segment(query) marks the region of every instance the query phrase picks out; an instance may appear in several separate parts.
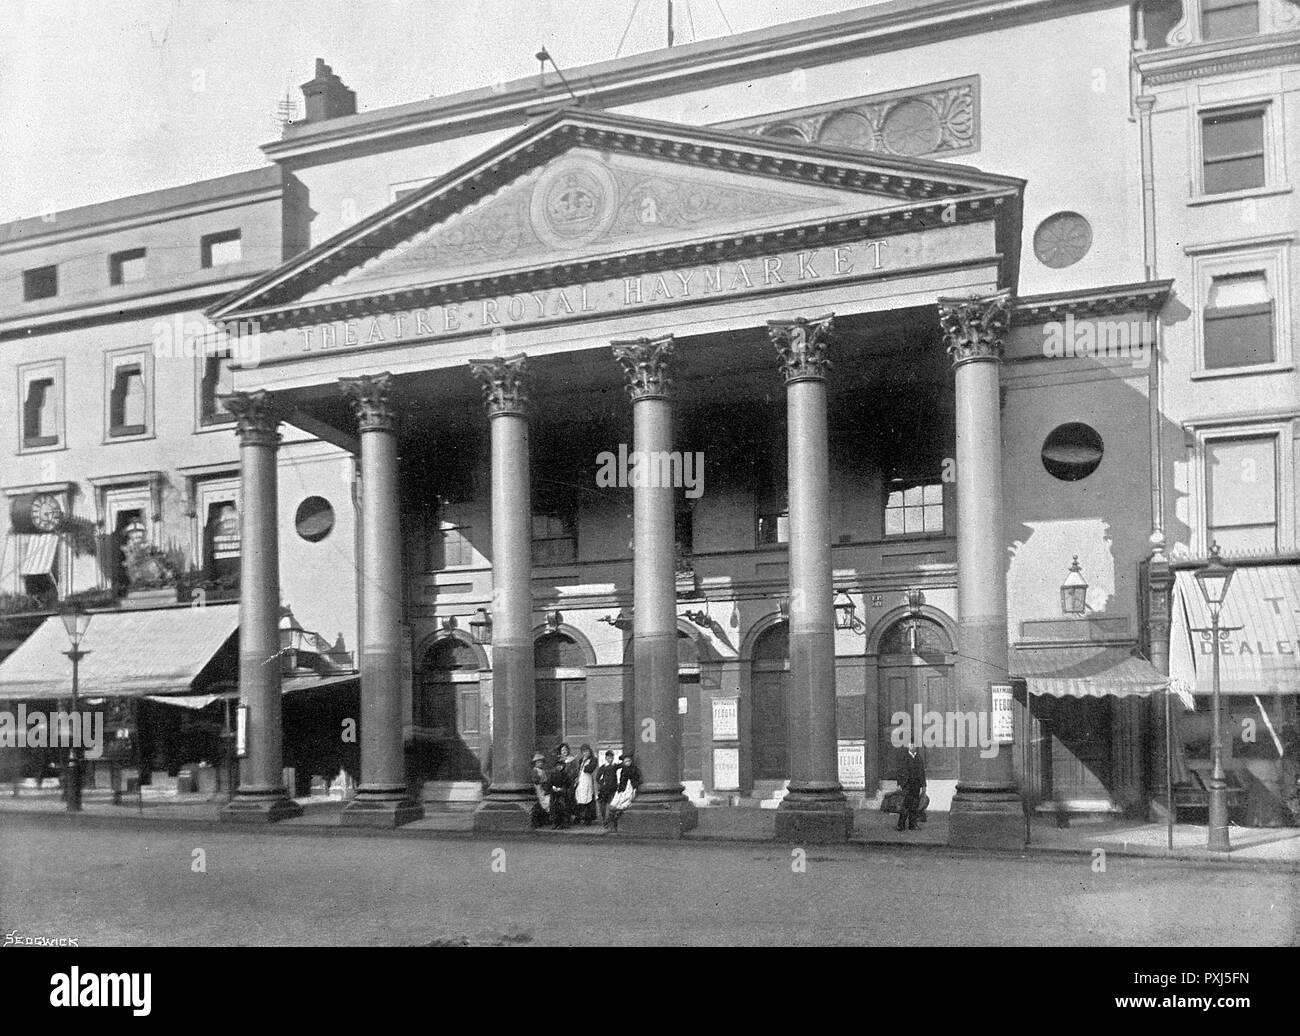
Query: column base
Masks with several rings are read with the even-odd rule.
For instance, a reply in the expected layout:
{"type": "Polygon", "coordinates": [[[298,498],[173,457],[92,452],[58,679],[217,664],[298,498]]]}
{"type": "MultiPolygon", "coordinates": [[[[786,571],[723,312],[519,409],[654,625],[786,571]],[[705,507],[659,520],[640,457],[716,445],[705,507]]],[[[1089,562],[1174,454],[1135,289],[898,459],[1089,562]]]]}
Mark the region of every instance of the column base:
{"type": "Polygon", "coordinates": [[[532,808],[536,801],[535,796],[527,799],[487,799],[476,808],[473,818],[473,829],[476,833],[509,832],[528,831],[532,829],[532,808]]]}
{"type": "Polygon", "coordinates": [[[301,816],[304,809],[285,794],[260,794],[240,797],[238,791],[235,797],[220,810],[219,817],[220,822],[259,824],[270,823],[301,816]]]}
{"type": "Polygon", "coordinates": [[[339,821],[341,826],[380,828],[394,828],[424,818],[424,809],[421,803],[406,796],[380,795],[372,793],[358,792],[357,796],[344,808],[339,821]]]}
{"type": "Polygon", "coordinates": [[[636,799],[618,819],[617,830],[621,833],[637,837],[670,839],[679,838],[687,832],[696,828],[698,824],[698,812],[695,806],[685,798],[675,800],[642,802],[636,799]]]}
{"type": "Polygon", "coordinates": [[[775,840],[784,842],[818,844],[845,843],[852,835],[854,819],[853,812],[846,798],[841,793],[833,797],[814,797],[804,798],[796,793],[789,793],[780,802],[775,812],[775,840]]]}
{"type": "Polygon", "coordinates": [[[949,817],[949,846],[1006,849],[1020,849],[1026,844],[1026,822],[1022,798],[1015,792],[984,792],[958,791],[952,802],[949,817]]]}

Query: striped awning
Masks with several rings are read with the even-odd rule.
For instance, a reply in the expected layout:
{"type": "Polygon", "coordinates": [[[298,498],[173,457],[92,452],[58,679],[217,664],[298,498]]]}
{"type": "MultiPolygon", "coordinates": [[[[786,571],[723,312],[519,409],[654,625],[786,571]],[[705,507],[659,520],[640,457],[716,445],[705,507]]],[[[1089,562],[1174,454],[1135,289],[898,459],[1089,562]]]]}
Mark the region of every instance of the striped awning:
{"type": "MultiPolygon", "coordinates": [[[[1220,693],[1228,695],[1261,695],[1300,694],[1300,571],[1300,563],[1237,566],[1220,614],[1220,625],[1231,630],[1220,643],[1220,693]]],[[[1208,635],[1212,623],[1209,609],[1196,583],[1194,570],[1180,570],[1175,573],[1170,653],[1170,675],[1196,694],[1212,694],[1213,645],[1208,635]]]]}
{"type": "Polygon", "coordinates": [[[1141,696],[1165,690],[1170,681],[1128,646],[1097,644],[1014,647],[1010,659],[1011,676],[1025,680],[1029,693],[1056,697],[1091,698],[1141,696]]]}
{"type": "MultiPolygon", "coordinates": [[[[165,694],[184,694],[193,690],[194,682],[215,656],[238,632],[238,605],[233,603],[194,607],[93,612],[81,646],[86,653],[79,665],[79,693],[85,697],[130,697],[165,694]]],[[[71,698],[71,665],[65,655],[70,643],[61,618],[48,617],[15,651],[0,662],[0,701],[71,698]]]]}
{"type": "Polygon", "coordinates": [[[60,540],[58,534],[27,535],[18,572],[22,576],[49,575],[53,568],[60,540]]]}

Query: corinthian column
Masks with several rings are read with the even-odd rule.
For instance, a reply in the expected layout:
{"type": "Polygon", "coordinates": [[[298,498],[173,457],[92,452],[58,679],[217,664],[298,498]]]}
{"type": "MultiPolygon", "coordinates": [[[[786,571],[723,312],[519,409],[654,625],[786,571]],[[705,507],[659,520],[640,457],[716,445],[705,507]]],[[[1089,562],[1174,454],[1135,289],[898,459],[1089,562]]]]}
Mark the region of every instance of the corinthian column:
{"type": "Polygon", "coordinates": [[[535,685],[532,634],[530,449],[526,355],[469,360],[471,372],[481,383],[491,430],[491,499],[493,604],[492,609],[492,767],[490,787],[474,818],[475,830],[527,830],[530,826],[534,798],[531,774],[535,735],[535,685]]]}
{"type": "Polygon", "coordinates": [[[633,640],[635,743],[628,749],[634,751],[644,780],[633,803],[619,824],[626,833],[674,838],[697,825],[697,812],[685,797],[681,776],[680,718],[677,656],[674,488],[670,479],[660,477],[673,469],[667,461],[673,448],[669,364],[673,351],[673,337],[612,342],[613,355],[623,368],[633,408],[634,448],[638,467],[646,476],[633,480],[633,564],[634,598],[633,640]]]}
{"type": "MultiPolygon", "coordinates": [[[[955,671],[959,711],[992,718],[991,684],[1009,682],[1006,595],[1006,550],[1003,523],[999,368],[1011,310],[1009,292],[989,297],[939,300],[940,323],[955,372],[958,557],[958,653],[955,671]]],[[[1024,818],[1013,771],[1013,745],[999,745],[990,759],[979,745],[960,748],[960,777],[950,813],[950,845],[1015,846],[1024,843],[1024,818]]]]}
{"type": "Polygon", "coordinates": [[[283,780],[279,626],[280,610],[277,523],[277,482],[278,418],[268,392],[259,391],[223,396],[223,403],[236,418],[240,449],[241,503],[240,510],[241,538],[239,626],[239,688],[241,705],[247,708],[246,754],[239,767],[240,781],[235,797],[221,812],[222,821],[268,822],[302,814],[302,810],[289,796],[283,780]]]}
{"type": "Polygon", "coordinates": [[[403,583],[396,426],[392,374],[340,379],[340,386],[358,418],[361,447],[362,508],[361,663],[361,773],[357,794],[344,811],[340,822],[352,826],[394,827],[423,817],[423,806],[409,796],[405,777],[401,680],[403,583]]]}
{"type": "Polygon", "coordinates": [[[853,817],[838,779],[832,571],[829,514],[828,424],[826,377],[833,317],[769,322],[769,333],[778,353],[787,388],[790,635],[791,686],[788,703],[790,782],[776,814],[777,838],[795,841],[844,841],[851,834],[853,817]]]}

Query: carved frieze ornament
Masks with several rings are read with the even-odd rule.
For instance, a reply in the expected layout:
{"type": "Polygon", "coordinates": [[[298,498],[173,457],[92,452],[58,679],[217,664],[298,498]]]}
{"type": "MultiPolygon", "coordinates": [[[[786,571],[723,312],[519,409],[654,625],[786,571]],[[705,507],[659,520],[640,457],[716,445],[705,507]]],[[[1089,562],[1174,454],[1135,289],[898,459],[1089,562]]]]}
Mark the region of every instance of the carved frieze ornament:
{"type": "Polygon", "coordinates": [[[236,420],[236,431],[241,443],[247,445],[276,447],[281,442],[278,430],[280,415],[271,394],[264,389],[251,392],[239,392],[220,396],[220,401],[236,420]]]}
{"type": "Polygon", "coordinates": [[[672,384],[669,372],[669,363],[673,356],[674,340],[671,335],[653,339],[647,338],[612,342],[613,357],[622,365],[626,381],[626,390],[633,401],[667,397],[672,384]]]}
{"type": "Polygon", "coordinates": [[[520,353],[510,357],[496,357],[468,360],[471,372],[480,382],[487,411],[490,417],[512,414],[527,416],[529,401],[527,381],[527,354],[520,353]]]}
{"type": "Polygon", "coordinates": [[[939,318],[946,348],[952,359],[954,367],[966,362],[979,359],[1001,360],[1003,343],[1010,324],[1012,305],[1009,290],[992,296],[938,299],[939,318]]]}
{"type": "Polygon", "coordinates": [[[394,379],[392,373],[384,372],[379,374],[339,379],[340,388],[349,401],[358,419],[360,433],[377,431],[396,432],[396,412],[393,387],[394,379]]]}
{"type": "Polygon", "coordinates": [[[827,355],[833,330],[834,313],[813,319],[801,318],[768,322],[769,335],[779,354],[781,369],[787,384],[803,380],[817,380],[824,379],[831,365],[827,355]]]}

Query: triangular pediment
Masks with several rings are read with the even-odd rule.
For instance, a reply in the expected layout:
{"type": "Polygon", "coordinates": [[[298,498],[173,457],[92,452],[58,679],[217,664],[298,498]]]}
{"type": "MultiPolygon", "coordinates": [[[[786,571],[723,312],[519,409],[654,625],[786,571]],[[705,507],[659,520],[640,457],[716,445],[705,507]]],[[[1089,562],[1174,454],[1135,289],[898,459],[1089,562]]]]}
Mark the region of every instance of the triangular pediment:
{"type": "Polygon", "coordinates": [[[218,304],[209,313],[216,319],[286,308],[309,309],[370,297],[405,296],[457,284],[498,284],[543,273],[554,278],[570,267],[580,275],[651,253],[688,255],[709,243],[774,238],[806,228],[896,216],[907,210],[1019,194],[1022,182],[934,162],[866,155],[597,113],[564,111],[533,125],[485,154],[301,255],[218,304]]]}

